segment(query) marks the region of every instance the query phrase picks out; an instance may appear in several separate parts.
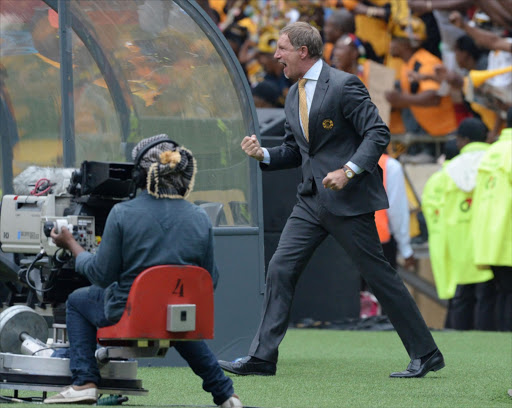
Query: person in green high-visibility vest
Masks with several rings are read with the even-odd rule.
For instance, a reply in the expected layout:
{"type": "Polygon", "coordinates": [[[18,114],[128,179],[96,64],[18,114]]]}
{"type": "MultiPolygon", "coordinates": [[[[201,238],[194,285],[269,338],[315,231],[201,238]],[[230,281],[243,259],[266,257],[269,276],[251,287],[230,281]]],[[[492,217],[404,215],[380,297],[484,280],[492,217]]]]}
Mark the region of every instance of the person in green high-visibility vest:
{"type": "Polygon", "coordinates": [[[497,141],[492,144],[482,159],[478,168],[477,183],[473,199],[473,216],[471,228],[473,244],[474,261],[477,265],[490,266],[494,274],[498,289],[497,304],[497,329],[503,331],[512,331],[512,189],[512,106],[507,111],[507,127],[501,133],[497,141]]]}
{"type": "Polygon", "coordinates": [[[461,330],[495,330],[495,296],[496,292],[492,273],[489,269],[481,270],[477,268],[471,255],[473,244],[469,238],[472,213],[472,200],[478,165],[490,145],[486,143],[487,129],[481,120],[474,118],[466,118],[461,122],[457,131],[457,146],[461,153],[444,165],[441,171],[432,176],[425,187],[423,198],[423,208],[429,231],[429,246],[433,272],[439,298],[449,299],[446,327],[461,330]]]}

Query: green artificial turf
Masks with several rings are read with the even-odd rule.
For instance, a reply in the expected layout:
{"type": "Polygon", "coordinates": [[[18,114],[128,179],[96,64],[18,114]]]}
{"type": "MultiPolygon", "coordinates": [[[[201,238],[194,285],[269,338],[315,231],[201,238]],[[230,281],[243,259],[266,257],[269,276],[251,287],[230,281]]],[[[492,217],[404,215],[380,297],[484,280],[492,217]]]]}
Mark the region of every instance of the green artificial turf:
{"type": "MultiPolygon", "coordinates": [[[[471,408],[512,407],[512,399],[506,393],[512,387],[512,337],[510,333],[458,332],[434,332],[434,336],[445,357],[447,367],[435,373],[429,373],[424,379],[389,379],[390,371],[400,371],[406,368],[409,360],[396,332],[372,332],[302,329],[290,329],[281,346],[277,375],[273,377],[248,377],[232,376],[236,391],[245,405],[268,408],[293,408],[382,407],[415,407],[428,408],[442,407],[471,408]]],[[[189,405],[212,406],[211,397],[201,389],[201,381],[187,368],[140,368],[138,376],[149,393],[146,397],[129,396],[129,401],[122,405],[168,406],[189,405]]],[[[11,395],[6,390],[2,390],[0,394],[11,395]]]]}

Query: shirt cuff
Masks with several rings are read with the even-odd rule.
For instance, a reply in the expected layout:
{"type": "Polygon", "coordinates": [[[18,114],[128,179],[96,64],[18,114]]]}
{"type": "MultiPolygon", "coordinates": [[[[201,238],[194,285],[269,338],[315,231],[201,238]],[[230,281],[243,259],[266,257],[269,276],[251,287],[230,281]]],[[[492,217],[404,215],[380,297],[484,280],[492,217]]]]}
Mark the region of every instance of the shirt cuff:
{"type": "Polygon", "coordinates": [[[356,174],[359,174],[363,172],[365,170],[363,169],[354,163],[350,161],[346,163],[346,166],[350,167],[356,174]]]}
{"type": "Polygon", "coordinates": [[[264,164],[270,164],[270,157],[269,153],[267,149],[262,147],[262,149],[264,156],[262,162],[264,164]]]}

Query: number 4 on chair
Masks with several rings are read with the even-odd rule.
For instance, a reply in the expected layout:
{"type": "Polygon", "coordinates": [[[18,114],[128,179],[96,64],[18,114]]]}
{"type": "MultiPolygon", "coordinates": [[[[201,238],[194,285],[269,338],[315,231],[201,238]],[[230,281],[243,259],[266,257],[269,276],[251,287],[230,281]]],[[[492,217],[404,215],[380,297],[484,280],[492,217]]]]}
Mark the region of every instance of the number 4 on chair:
{"type": "Polygon", "coordinates": [[[177,281],[176,285],[172,293],[176,295],[179,295],[179,297],[184,297],[184,285],[180,277],[177,281]]]}

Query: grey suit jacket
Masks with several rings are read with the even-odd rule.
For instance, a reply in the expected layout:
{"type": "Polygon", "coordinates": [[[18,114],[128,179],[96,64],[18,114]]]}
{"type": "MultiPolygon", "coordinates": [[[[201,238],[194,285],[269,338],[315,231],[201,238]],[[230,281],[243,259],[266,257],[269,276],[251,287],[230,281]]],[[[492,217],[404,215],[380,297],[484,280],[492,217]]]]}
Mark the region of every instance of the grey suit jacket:
{"type": "Polygon", "coordinates": [[[330,67],[324,62],[312,102],[309,118],[309,144],[305,139],[300,126],[297,83],[290,88],[285,105],[286,122],[284,139],[282,145],[268,149],[270,156],[270,165],[260,164],[262,170],[277,170],[302,166],[302,182],[298,187],[298,195],[312,195],[315,182],[321,204],[331,213],[342,216],[353,216],[388,208],[388,202],[382,179],[382,170],[378,165],[378,160],[390,141],[389,130],[378,114],[378,110],[372,102],[366,88],[356,76],[330,67]],[[349,182],[347,186],[338,192],[323,188],[322,179],[330,172],[341,168],[349,160],[365,170],[349,182]]]}

